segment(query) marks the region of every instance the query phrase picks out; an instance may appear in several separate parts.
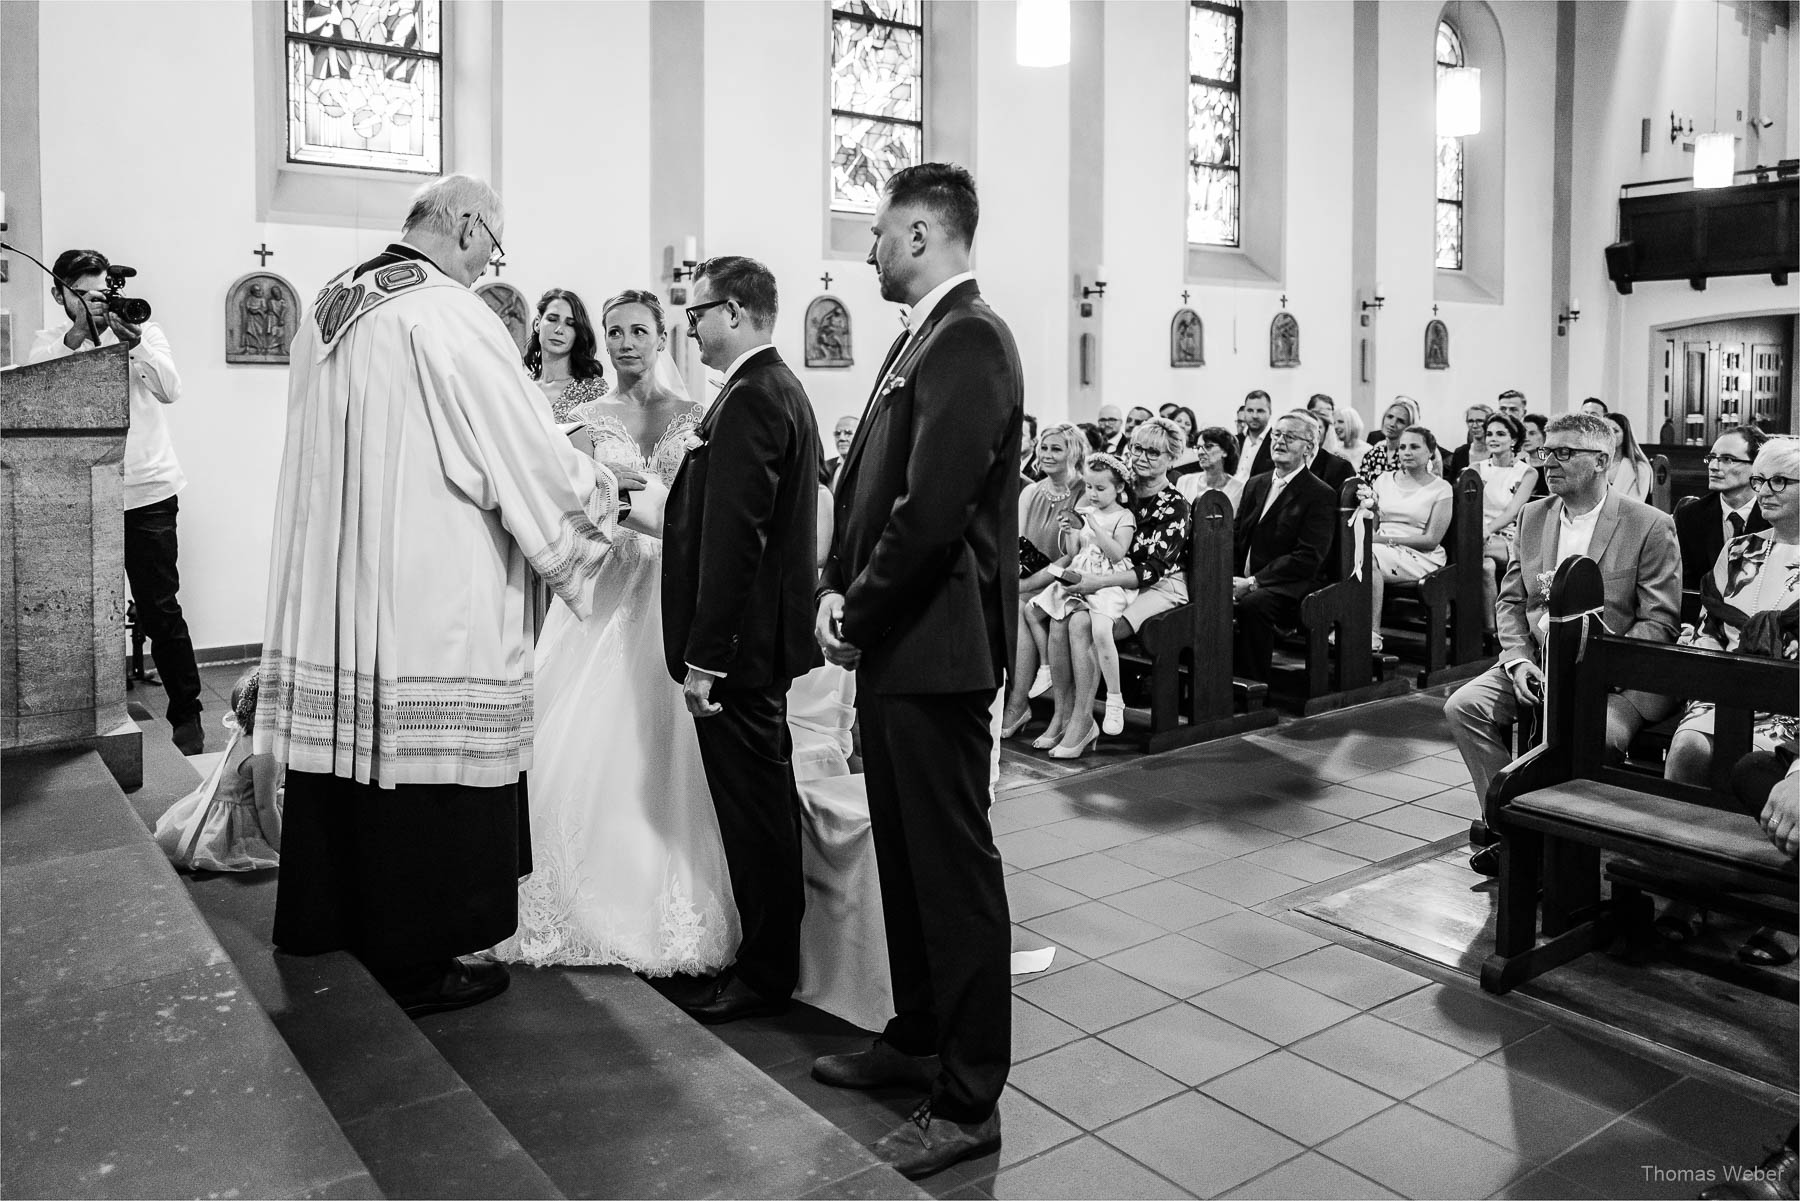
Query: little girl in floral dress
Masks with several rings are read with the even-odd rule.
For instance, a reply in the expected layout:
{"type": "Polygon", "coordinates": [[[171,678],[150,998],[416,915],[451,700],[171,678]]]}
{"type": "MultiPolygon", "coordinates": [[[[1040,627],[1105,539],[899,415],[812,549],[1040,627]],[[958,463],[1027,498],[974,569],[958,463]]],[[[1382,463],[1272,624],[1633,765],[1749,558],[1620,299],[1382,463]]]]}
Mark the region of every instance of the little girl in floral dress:
{"type": "Polygon", "coordinates": [[[1075,511],[1082,521],[1078,529],[1066,522],[1064,556],[1057,561],[1063,573],[1031,601],[1055,619],[1062,620],[1071,612],[1086,608],[1093,616],[1091,627],[1095,657],[1107,693],[1101,731],[1115,736],[1123,731],[1123,712],[1118,653],[1113,638],[1113,625],[1134,599],[1137,590],[1114,585],[1083,593],[1080,580],[1130,569],[1127,554],[1136,530],[1135,516],[1122,502],[1128,491],[1128,475],[1122,462],[1110,454],[1096,454],[1087,459],[1082,506],[1075,511]]]}

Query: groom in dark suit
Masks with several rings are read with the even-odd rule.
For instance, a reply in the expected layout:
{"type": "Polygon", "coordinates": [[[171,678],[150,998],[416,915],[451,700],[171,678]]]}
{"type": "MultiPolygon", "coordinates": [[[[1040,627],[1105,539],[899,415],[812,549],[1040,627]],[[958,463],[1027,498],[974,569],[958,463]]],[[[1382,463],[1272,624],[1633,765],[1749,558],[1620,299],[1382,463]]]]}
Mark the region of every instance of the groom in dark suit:
{"type": "Polygon", "coordinates": [[[859,670],[857,703],[896,1014],[868,1051],[821,1057],[812,1072],[827,1084],[852,1088],[911,1087],[928,1095],[909,1120],[875,1143],[875,1153],[909,1177],[924,1176],[1000,1145],[999,1099],[1010,1064],[1010,930],[1002,867],[988,819],[996,701],[1016,639],[1018,458],[1024,412],[1020,359],[1008,327],[982,299],[968,263],[979,212],[974,181],[962,167],[928,162],[892,175],[876,215],[871,253],[883,299],[910,305],[909,330],[891,348],[837,484],[834,542],[822,576],[815,634],[832,662],[859,670]]]}
{"type": "Polygon", "coordinates": [[[812,634],[820,445],[809,397],[769,340],[778,306],[775,278],[761,262],[725,255],[701,264],[686,318],[705,365],[725,373],[725,380],[672,484],[665,512],[662,600],[666,662],[696,720],[701,753],[717,815],[744,936],[735,963],[682,1002],[689,1014],[709,1025],[785,1009],[797,983],[800,924],[804,906],[799,801],[792,766],[785,698],[791,682],[821,662],[812,634]]]}

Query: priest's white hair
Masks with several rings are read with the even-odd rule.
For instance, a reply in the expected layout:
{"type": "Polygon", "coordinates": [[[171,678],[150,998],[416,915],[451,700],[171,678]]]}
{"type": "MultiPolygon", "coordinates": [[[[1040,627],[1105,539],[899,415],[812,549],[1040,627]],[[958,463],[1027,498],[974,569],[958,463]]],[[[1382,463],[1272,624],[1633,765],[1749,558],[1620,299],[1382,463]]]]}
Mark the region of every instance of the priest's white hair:
{"type": "Polygon", "coordinates": [[[447,235],[456,234],[458,221],[467,214],[476,214],[497,234],[503,229],[504,210],[497,192],[484,180],[468,174],[452,174],[437,178],[423,185],[414,195],[411,208],[404,225],[403,230],[423,229],[447,235]]]}

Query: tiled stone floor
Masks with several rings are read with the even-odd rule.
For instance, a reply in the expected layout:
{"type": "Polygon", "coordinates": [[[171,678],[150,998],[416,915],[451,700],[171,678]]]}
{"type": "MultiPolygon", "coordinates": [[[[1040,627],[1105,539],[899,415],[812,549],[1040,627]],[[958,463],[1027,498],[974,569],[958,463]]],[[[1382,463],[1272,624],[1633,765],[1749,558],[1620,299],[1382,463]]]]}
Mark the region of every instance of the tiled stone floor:
{"type": "MultiPolygon", "coordinates": [[[[1755,1160],[1795,1122],[1795,1104],[1768,1105],[1769,1093],[1721,1087],[1561,1027],[1547,1008],[1485,997],[1475,984],[1393,954],[1366,954],[1279,919],[1281,896],[1464,831],[1477,805],[1441,717],[1441,698],[1422,694],[1282,726],[1236,740],[1003,790],[992,817],[1007,869],[1016,947],[1057,946],[1051,971],[1014,980],[1014,1069],[1002,1105],[1005,1147],[923,1183],[940,1197],[1688,1197],[1699,1191],[1691,1181],[1646,1176],[1646,1166],[1690,1171],[1755,1160]]],[[[719,1035],[847,1131],[869,1141],[905,1117],[912,1096],[846,1093],[820,1086],[806,1074],[813,1055],[851,1048],[867,1038],[816,1012],[798,1011],[780,1020],[720,1027],[719,1035]]]]}

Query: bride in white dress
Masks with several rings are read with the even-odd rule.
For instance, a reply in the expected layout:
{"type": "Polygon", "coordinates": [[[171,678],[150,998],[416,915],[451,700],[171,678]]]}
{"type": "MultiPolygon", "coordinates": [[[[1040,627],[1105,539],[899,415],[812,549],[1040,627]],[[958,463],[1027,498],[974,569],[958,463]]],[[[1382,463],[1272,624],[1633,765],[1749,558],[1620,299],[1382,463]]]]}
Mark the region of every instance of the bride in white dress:
{"type": "Polygon", "coordinates": [[[557,600],[536,643],[534,759],[528,778],[533,874],[520,884],[519,931],[491,952],[495,958],[530,964],[620,964],[646,975],[705,974],[732,963],[741,934],[719,832],[691,716],[665,666],[660,608],[662,544],[650,531],[660,530],[660,507],[704,409],[689,398],[666,353],[664,314],[655,294],[631,290],[605,303],[600,326],[619,383],[615,393],[579,406],[573,413],[592,436],[595,455],[622,474],[639,473],[647,482],[594,585],[593,616],[585,623],[557,600]]]}

